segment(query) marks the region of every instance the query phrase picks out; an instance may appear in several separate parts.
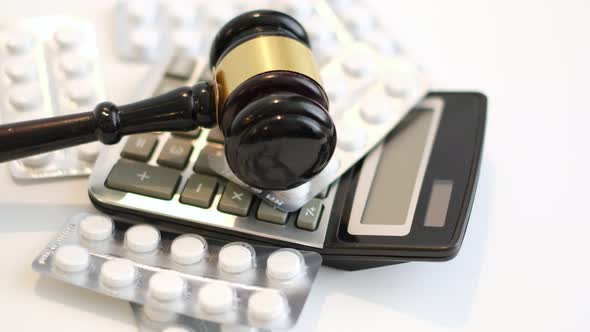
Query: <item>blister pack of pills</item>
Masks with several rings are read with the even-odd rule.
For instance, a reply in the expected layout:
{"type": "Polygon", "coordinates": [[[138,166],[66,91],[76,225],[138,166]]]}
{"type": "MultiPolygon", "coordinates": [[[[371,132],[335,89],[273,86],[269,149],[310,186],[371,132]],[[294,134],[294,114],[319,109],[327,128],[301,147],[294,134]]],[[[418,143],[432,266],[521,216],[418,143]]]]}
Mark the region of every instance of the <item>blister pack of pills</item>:
{"type": "MultiPolygon", "coordinates": [[[[97,101],[104,98],[103,86],[98,65],[98,54],[96,45],[94,28],[89,22],[65,16],[48,16],[29,19],[0,30],[0,120],[4,123],[8,123],[69,114],[91,109],[97,101]]],[[[33,156],[10,162],[9,166],[12,176],[19,179],[32,179],[88,175],[97,156],[101,145],[97,143],[90,143],[81,146],[33,156]]]]}
{"type": "Polygon", "coordinates": [[[140,224],[129,227],[116,227],[111,218],[103,215],[82,213],[72,217],[58,234],[39,255],[33,263],[33,268],[38,272],[69,283],[143,306],[143,315],[155,326],[174,325],[183,321],[187,317],[214,322],[228,326],[243,325],[266,329],[284,329],[292,327],[297,321],[321,263],[321,257],[318,253],[251,245],[244,242],[229,242],[205,238],[197,234],[173,234],[162,232],[150,224],[140,224]]]}
{"type": "MultiPolygon", "coordinates": [[[[217,6],[207,6],[200,2],[190,2],[185,8],[188,13],[197,13],[192,20],[162,19],[166,22],[174,21],[191,22],[190,29],[195,29],[204,36],[198,43],[202,46],[195,51],[199,63],[203,64],[203,77],[209,77],[207,59],[211,39],[224,22],[243,11],[262,8],[279,10],[294,16],[307,29],[314,54],[320,66],[322,80],[330,101],[330,112],[335,122],[338,138],[337,148],[329,165],[311,181],[299,187],[285,191],[263,191],[247,186],[236,177],[227,164],[223,150],[216,150],[208,155],[208,169],[246,188],[264,200],[282,210],[290,212],[297,210],[315,197],[363,157],[386,136],[405,115],[427,93],[429,82],[427,75],[403,53],[393,37],[389,35],[368,10],[354,1],[336,1],[257,0],[253,1],[226,1],[217,6]]],[[[154,2],[154,6],[164,13],[177,12],[173,9],[179,2],[154,2]]],[[[165,39],[174,40],[166,26],[151,23],[165,39]]],[[[121,1],[117,8],[125,4],[129,9],[136,1],[121,1]]],[[[128,11],[124,14],[128,21],[134,21],[133,16],[128,11]]],[[[165,49],[158,49],[162,55],[165,49]]]]}

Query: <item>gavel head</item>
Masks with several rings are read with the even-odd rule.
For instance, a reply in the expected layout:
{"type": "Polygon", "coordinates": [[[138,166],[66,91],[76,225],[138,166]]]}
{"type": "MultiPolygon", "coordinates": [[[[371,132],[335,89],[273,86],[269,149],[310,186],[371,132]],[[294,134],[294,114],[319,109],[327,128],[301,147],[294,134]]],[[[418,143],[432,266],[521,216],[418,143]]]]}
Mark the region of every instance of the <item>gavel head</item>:
{"type": "Polygon", "coordinates": [[[319,72],[312,55],[307,34],[301,25],[288,15],[276,11],[260,10],[242,14],[224,25],[216,36],[210,54],[210,64],[214,75],[217,111],[217,122],[225,137],[225,154],[230,167],[237,177],[252,187],[268,190],[287,190],[307,182],[327,165],[334,151],[336,143],[336,130],[328,111],[328,97],[321,84],[319,72]]]}

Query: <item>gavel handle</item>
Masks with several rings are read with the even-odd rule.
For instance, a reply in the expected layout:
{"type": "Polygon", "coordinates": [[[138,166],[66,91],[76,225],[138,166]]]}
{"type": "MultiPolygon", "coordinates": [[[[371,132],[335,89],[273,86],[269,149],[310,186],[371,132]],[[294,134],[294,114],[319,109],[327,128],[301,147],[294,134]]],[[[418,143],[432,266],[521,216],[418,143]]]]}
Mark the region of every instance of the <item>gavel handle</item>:
{"type": "Polygon", "coordinates": [[[119,106],[109,102],[104,102],[97,105],[94,111],[51,118],[42,119],[10,124],[0,126],[0,163],[7,161],[99,140],[105,144],[115,144],[125,135],[147,132],[162,131],[185,131],[194,129],[199,126],[211,127],[214,123],[214,106],[209,83],[203,82],[191,87],[185,87],[176,89],[165,94],[127,105],[119,106]]]}

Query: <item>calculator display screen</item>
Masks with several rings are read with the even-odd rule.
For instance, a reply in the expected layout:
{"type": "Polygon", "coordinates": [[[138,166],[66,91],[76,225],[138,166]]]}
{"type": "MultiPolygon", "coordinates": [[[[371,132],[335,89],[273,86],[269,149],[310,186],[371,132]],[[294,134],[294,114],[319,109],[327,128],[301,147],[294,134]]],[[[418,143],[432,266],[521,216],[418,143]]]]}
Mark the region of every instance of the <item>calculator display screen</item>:
{"type": "Polygon", "coordinates": [[[420,190],[416,184],[421,183],[420,178],[424,174],[423,170],[428,161],[430,150],[427,146],[430,130],[436,130],[437,126],[432,126],[432,122],[435,118],[433,110],[419,109],[410,123],[388,138],[387,142],[383,145],[383,149],[362,217],[361,224],[372,225],[401,225],[407,223],[408,215],[414,212],[409,208],[416,205],[411,203],[418,198],[420,190]]]}

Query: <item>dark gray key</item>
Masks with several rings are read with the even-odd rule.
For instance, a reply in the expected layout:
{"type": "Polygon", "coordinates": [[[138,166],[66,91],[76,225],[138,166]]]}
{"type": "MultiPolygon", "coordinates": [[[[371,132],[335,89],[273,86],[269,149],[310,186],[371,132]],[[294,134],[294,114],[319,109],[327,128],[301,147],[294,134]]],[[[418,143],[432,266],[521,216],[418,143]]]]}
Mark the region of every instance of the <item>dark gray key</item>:
{"type": "Polygon", "coordinates": [[[184,169],[186,165],[193,148],[191,142],[186,140],[174,138],[170,138],[165,144],[157,160],[158,164],[169,167],[179,169],[184,169]]]}
{"type": "Polygon", "coordinates": [[[327,186],[326,188],[319,193],[316,197],[319,198],[326,198],[328,196],[330,189],[331,186],[327,186]]]}
{"type": "Polygon", "coordinates": [[[209,132],[209,136],[208,134],[207,140],[211,142],[219,143],[223,144],[224,142],[224,137],[219,127],[213,127],[209,132]]]}
{"type": "Polygon", "coordinates": [[[112,169],[107,179],[106,184],[108,188],[164,199],[170,200],[174,194],[178,185],[180,178],[180,172],[162,167],[156,167],[141,163],[124,160],[119,160],[112,169]]]}
{"type": "Polygon", "coordinates": [[[166,76],[184,81],[188,80],[191,76],[195,68],[197,63],[195,59],[191,57],[181,54],[176,54],[172,60],[169,64],[166,70],[166,76]]]}
{"type": "Polygon", "coordinates": [[[323,207],[322,201],[320,199],[314,198],[300,209],[296,222],[296,227],[299,228],[311,231],[316,230],[320,219],[323,207]]]}
{"type": "Polygon", "coordinates": [[[229,182],[226,186],[219,203],[218,208],[220,211],[240,216],[247,216],[249,211],[250,206],[252,201],[252,196],[250,192],[243,188],[233,183],[229,182]]]}
{"type": "Polygon", "coordinates": [[[197,128],[197,129],[189,131],[185,131],[173,132],[172,135],[180,137],[184,137],[192,139],[198,138],[198,137],[202,131],[201,128],[197,128]]]}
{"type": "Polygon", "coordinates": [[[121,153],[122,158],[123,157],[140,161],[147,161],[151,156],[157,144],[157,137],[152,134],[143,134],[139,135],[134,135],[129,137],[121,153]]]}
{"type": "Polygon", "coordinates": [[[282,225],[286,224],[288,215],[288,213],[280,210],[266,202],[262,201],[259,206],[257,211],[256,218],[260,220],[282,225]]]}
{"type": "Polygon", "coordinates": [[[209,163],[208,156],[212,154],[217,153],[221,151],[221,149],[210,145],[206,145],[199,153],[199,155],[195,163],[194,167],[194,171],[197,173],[209,174],[214,175],[219,175],[209,167],[209,163]]]}
{"type": "Polygon", "coordinates": [[[211,176],[199,174],[194,174],[188,180],[181,195],[180,200],[183,203],[198,206],[196,207],[206,208],[210,207],[214,196],[217,191],[218,186],[218,182],[216,178],[211,176]]]}

